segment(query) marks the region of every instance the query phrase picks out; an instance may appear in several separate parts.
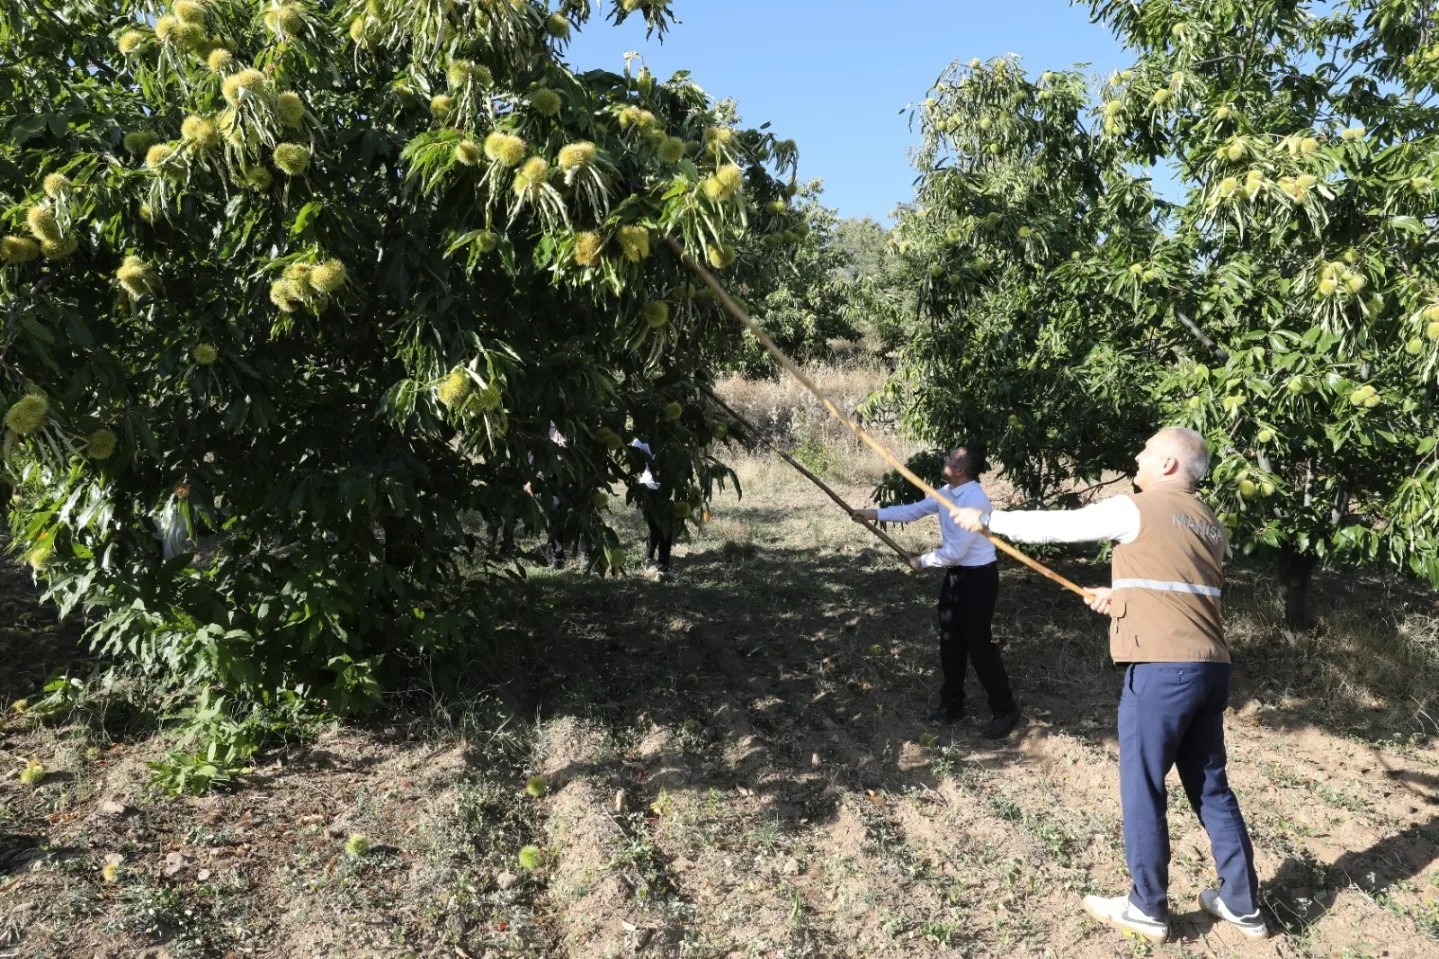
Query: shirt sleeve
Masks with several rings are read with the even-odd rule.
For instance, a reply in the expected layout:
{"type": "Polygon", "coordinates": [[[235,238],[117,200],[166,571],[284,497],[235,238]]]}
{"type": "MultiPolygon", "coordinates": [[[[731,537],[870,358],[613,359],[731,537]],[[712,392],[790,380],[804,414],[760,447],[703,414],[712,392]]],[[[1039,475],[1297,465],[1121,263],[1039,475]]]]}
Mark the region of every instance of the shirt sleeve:
{"type": "Polygon", "coordinates": [[[877,520],[881,522],[893,522],[908,523],[938,513],[938,502],[930,496],[915,503],[880,508],[877,513],[877,520]]]}
{"type": "Polygon", "coordinates": [[[1035,543],[1115,541],[1121,543],[1131,543],[1139,536],[1141,521],[1139,508],[1129,496],[1117,496],[1076,510],[1030,511],[992,511],[988,528],[997,535],[1024,542],[1035,543]]]}
{"type": "Polygon", "coordinates": [[[959,531],[937,548],[920,556],[920,562],[922,566],[927,568],[942,567],[946,568],[952,566],[959,565],[959,560],[969,551],[972,539],[979,535],[963,531],[959,531]]]}

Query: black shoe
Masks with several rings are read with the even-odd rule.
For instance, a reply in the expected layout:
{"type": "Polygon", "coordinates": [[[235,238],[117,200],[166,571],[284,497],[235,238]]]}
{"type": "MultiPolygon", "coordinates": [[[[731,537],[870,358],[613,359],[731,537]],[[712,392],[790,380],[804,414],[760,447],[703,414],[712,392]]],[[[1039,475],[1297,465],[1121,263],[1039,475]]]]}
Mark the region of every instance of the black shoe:
{"type": "Polygon", "coordinates": [[[964,709],[962,705],[941,703],[928,717],[928,721],[938,723],[952,723],[957,722],[964,717],[964,709]]]}
{"type": "Polygon", "coordinates": [[[983,738],[990,739],[1001,739],[1007,737],[1018,724],[1022,714],[1017,710],[995,716],[991,721],[980,733],[983,738]]]}

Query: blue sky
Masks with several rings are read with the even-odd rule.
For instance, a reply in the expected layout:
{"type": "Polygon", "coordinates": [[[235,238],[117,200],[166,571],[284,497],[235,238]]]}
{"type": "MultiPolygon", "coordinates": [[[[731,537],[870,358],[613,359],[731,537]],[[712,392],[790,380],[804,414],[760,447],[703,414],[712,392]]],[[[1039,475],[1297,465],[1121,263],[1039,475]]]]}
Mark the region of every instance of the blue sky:
{"type": "Polygon", "coordinates": [[[1106,29],[1088,22],[1087,7],[1071,7],[1063,0],[865,0],[674,0],[672,7],[681,20],[661,42],[645,39],[642,19],[634,17],[619,29],[597,17],[572,41],[566,56],[573,67],[622,70],[625,51],[639,51],[657,77],[665,78],[683,68],[713,97],[734,97],[747,127],[770,121],[777,136],[795,139],[801,148],[800,177],[824,179],[823,202],[845,216],[870,216],[887,223],[890,209],[911,196],[914,175],[907,152],[917,141],[900,109],[920,99],[950,60],[1018,53],[1031,73],[1088,61],[1092,72],[1106,74],[1131,62],[1106,29]]]}

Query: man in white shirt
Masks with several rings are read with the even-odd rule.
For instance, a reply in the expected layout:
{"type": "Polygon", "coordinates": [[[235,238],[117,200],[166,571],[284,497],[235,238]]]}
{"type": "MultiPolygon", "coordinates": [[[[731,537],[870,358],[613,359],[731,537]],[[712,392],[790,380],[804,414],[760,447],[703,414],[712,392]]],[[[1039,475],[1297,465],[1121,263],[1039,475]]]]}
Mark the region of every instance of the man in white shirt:
{"type": "MultiPolygon", "coordinates": [[[[555,569],[563,569],[567,560],[567,548],[574,546],[579,564],[582,571],[589,566],[588,541],[579,523],[580,503],[588,494],[581,491],[568,477],[567,471],[557,465],[552,475],[547,477],[551,490],[547,515],[549,527],[549,565],[555,569]]],[[[547,435],[556,452],[556,459],[560,460],[569,455],[567,437],[559,431],[555,423],[550,422],[547,435]]]]}
{"type": "Polygon", "coordinates": [[[655,456],[649,444],[638,438],[633,438],[629,445],[640,453],[644,468],[634,481],[633,488],[648,529],[645,558],[645,567],[648,574],[661,581],[669,579],[672,539],[669,528],[670,519],[666,514],[668,504],[659,496],[660,485],[655,475],[655,456]]]}
{"type": "MultiPolygon", "coordinates": [[[[879,509],[856,509],[851,514],[856,521],[908,523],[931,515],[939,515],[942,542],[936,550],[910,557],[911,566],[917,571],[928,567],[945,569],[938,602],[940,659],[943,680],[938,708],[929,716],[932,722],[953,722],[964,716],[964,685],[967,663],[971,662],[988,696],[992,719],[982,732],[983,737],[997,739],[1007,736],[1021,719],[1001,654],[992,639],[992,617],[997,596],[998,572],[994,546],[984,537],[959,527],[933,496],[919,502],[879,509]]],[[[984,466],[977,449],[961,445],[949,453],[942,472],[947,484],[938,491],[955,505],[989,512],[991,503],[977,480],[984,466]]]]}

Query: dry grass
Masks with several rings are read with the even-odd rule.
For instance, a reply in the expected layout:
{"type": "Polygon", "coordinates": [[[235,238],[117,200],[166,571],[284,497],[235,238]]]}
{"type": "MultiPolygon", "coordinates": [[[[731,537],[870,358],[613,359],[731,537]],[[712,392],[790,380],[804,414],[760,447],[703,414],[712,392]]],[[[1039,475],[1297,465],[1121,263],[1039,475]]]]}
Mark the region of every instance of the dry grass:
{"type": "Polygon", "coordinates": [[[1244,657],[1257,682],[1290,696],[1299,696],[1329,723],[1365,736],[1381,729],[1393,729],[1403,737],[1439,735],[1439,606],[1431,589],[1389,571],[1323,570],[1316,572],[1312,598],[1317,624],[1312,632],[1294,632],[1283,624],[1283,593],[1268,568],[1236,562],[1231,569],[1227,613],[1231,645],[1244,657]]]}
{"type": "MultiPolygon", "coordinates": [[[[820,401],[792,376],[784,375],[780,379],[755,381],[732,376],[717,382],[716,394],[762,433],[765,439],[790,453],[821,477],[849,481],[878,476],[888,469],[881,457],[833,418],[820,401]]],[[[874,365],[854,364],[817,364],[806,368],[806,374],[845,415],[858,422],[858,407],[884,383],[885,373],[874,365]]],[[[902,461],[925,447],[901,437],[885,425],[866,425],[866,430],[902,461]]],[[[770,457],[762,452],[746,459],[758,460],[760,469],[768,469],[770,457]]],[[[780,470],[789,468],[779,461],[780,470]]]]}
{"type": "MultiPolygon", "coordinates": [[[[756,424],[777,427],[803,417],[816,422],[828,416],[819,401],[795,378],[786,374],[774,380],[751,380],[736,376],[725,377],[716,384],[716,394],[756,424]]],[[[872,365],[848,364],[814,364],[805,369],[806,376],[835,402],[843,411],[852,414],[863,401],[884,383],[884,371],[872,365]]]]}

